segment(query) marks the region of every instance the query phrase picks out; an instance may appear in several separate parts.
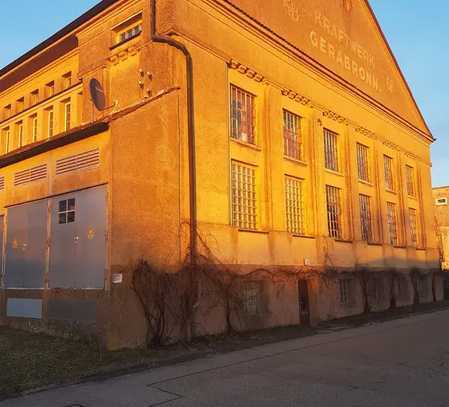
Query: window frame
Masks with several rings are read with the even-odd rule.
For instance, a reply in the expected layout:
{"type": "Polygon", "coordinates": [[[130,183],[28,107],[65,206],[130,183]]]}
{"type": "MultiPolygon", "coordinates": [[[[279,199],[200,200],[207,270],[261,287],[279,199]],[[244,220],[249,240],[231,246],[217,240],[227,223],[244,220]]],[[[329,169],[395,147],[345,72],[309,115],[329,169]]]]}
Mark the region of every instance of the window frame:
{"type": "MultiPolygon", "coordinates": [[[[229,92],[230,92],[229,101],[229,119],[230,123],[229,127],[230,133],[230,139],[253,146],[257,146],[257,96],[252,92],[247,90],[240,86],[230,83],[229,92]],[[244,100],[245,109],[240,108],[240,110],[237,115],[234,100],[234,95],[240,93],[244,100]],[[248,112],[248,100],[250,104],[251,113],[248,112]],[[242,116],[246,118],[246,124],[243,124],[242,116]],[[248,125],[248,117],[250,117],[250,122],[248,125]]],[[[237,98],[236,102],[240,102],[237,98]]]]}
{"type": "Polygon", "coordinates": [[[364,182],[371,183],[371,177],[370,154],[370,147],[360,142],[356,142],[357,171],[358,180],[364,182]]]}
{"type": "Polygon", "coordinates": [[[232,159],[230,171],[231,203],[231,225],[243,230],[258,230],[259,220],[259,208],[257,184],[257,168],[256,166],[232,159]],[[250,175],[250,185],[245,179],[250,175]]]}
{"type": "Polygon", "coordinates": [[[307,234],[306,222],[304,198],[304,179],[299,178],[288,175],[284,175],[284,196],[286,220],[286,231],[292,234],[303,236],[307,234]]]}
{"type": "Polygon", "coordinates": [[[284,157],[295,160],[300,161],[304,161],[304,144],[302,127],[303,117],[295,113],[288,109],[284,108],[282,109],[283,117],[283,137],[284,157]]]}
{"type": "Polygon", "coordinates": [[[340,157],[339,138],[339,133],[336,132],[324,126],[323,131],[324,157],[324,165],[325,169],[334,172],[341,173],[340,164],[340,157]]]}
{"type": "Polygon", "coordinates": [[[407,164],[405,167],[406,167],[406,181],[407,195],[410,197],[416,197],[416,184],[415,169],[414,167],[407,164]]]}
{"type": "Polygon", "coordinates": [[[387,201],[387,206],[386,217],[387,223],[388,243],[394,247],[398,247],[400,243],[399,226],[398,222],[397,203],[387,201]],[[391,214],[391,209],[393,211],[391,214]]]}
{"type": "Polygon", "coordinates": [[[386,154],[383,155],[384,159],[384,177],[385,189],[388,191],[395,192],[396,183],[394,181],[394,158],[386,154]]]}
{"type": "Polygon", "coordinates": [[[75,223],[77,218],[76,213],[76,197],[58,200],[57,211],[58,225],[65,225],[71,223],[75,223]],[[61,204],[65,204],[64,205],[63,209],[61,204]],[[64,219],[64,221],[60,220],[64,219]]]}
{"type": "Polygon", "coordinates": [[[341,195],[342,193],[342,189],[338,187],[331,185],[326,184],[326,210],[328,227],[328,231],[329,237],[338,240],[343,240],[343,225],[342,216],[343,212],[341,195]],[[335,200],[335,202],[330,202],[330,198],[335,200]],[[331,210],[333,208],[336,210],[331,210]]]}
{"type": "Polygon", "coordinates": [[[352,282],[353,280],[349,278],[341,278],[337,281],[339,281],[339,299],[340,305],[344,306],[348,306],[351,305],[352,301],[352,287],[353,283],[352,282]]]}
{"type": "Polygon", "coordinates": [[[361,237],[362,241],[369,243],[374,241],[373,225],[372,212],[372,207],[371,203],[372,201],[372,197],[368,195],[364,194],[359,194],[359,207],[360,215],[361,237]],[[363,216],[366,215],[366,218],[363,216]]]}

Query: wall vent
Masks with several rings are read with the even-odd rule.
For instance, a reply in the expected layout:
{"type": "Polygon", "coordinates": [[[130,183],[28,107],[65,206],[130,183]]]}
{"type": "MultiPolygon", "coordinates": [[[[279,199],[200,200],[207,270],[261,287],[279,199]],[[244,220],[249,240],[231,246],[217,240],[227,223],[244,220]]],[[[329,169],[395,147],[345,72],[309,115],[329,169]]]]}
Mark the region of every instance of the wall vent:
{"type": "Polygon", "coordinates": [[[100,161],[100,153],[98,148],[91,150],[86,152],[71,156],[60,159],[56,161],[56,175],[58,175],[91,167],[99,165],[100,161]]]}
{"type": "Polygon", "coordinates": [[[3,191],[5,188],[5,178],[4,176],[0,176],[0,191],[3,191]]]}
{"type": "Polygon", "coordinates": [[[39,180],[47,178],[47,164],[43,164],[38,166],[26,169],[18,172],[14,174],[14,185],[17,186],[25,184],[39,180]]]}

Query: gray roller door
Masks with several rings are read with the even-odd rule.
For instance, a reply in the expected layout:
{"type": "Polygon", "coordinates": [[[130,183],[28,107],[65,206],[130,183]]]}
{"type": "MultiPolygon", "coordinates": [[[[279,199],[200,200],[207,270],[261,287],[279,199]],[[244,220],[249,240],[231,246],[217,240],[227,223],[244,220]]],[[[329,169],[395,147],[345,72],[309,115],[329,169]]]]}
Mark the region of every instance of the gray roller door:
{"type": "Polygon", "coordinates": [[[47,215],[48,207],[47,200],[43,200],[15,206],[8,209],[8,220],[6,244],[5,275],[5,284],[6,288],[43,288],[46,257],[47,227],[47,215]]]}
{"type": "Polygon", "coordinates": [[[104,287],[104,276],[106,253],[106,186],[101,186],[52,198],[50,265],[49,283],[51,288],[96,288],[100,289],[104,287]]]}

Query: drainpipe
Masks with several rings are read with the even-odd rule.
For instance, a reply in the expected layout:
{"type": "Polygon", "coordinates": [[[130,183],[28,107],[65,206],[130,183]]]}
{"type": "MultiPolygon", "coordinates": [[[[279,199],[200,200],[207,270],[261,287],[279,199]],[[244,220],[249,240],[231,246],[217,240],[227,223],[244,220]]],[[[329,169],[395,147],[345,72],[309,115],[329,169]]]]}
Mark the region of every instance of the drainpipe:
{"type": "Polygon", "coordinates": [[[190,217],[190,264],[195,267],[197,260],[197,233],[196,178],[195,136],[194,115],[194,100],[193,77],[193,66],[192,57],[189,51],[185,45],[168,36],[158,34],[156,24],[156,0],[151,0],[151,41],[159,43],[163,43],[173,47],[181,51],[184,55],[186,59],[187,98],[188,134],[189,180],[189,195],[190,217]]]}

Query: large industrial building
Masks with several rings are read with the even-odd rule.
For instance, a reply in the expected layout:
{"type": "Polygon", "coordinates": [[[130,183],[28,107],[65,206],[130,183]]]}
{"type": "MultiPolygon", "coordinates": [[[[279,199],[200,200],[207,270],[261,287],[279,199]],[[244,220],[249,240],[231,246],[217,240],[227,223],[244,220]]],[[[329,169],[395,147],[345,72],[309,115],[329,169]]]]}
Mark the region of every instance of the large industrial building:
{"type": "MultiPolygon", "coordinates": [[[[241,329],[291,325],[348,316],[366,311],[441,299],[442,294],[430,174],[432,137],[367,0],[105,0],[0,71],[0,220],[2,243],[1,323],[54,332],[89,326],[109,348],[140,345],[145,338],[146,321],[131,285],[133,268],[140,258],[160,270],[175,272],[188,263],[193,267],[208,260],[248,278],[240,285],[243,315],[241,329]]],[[[192,335],[223,332],[226,322],[224,312],[213,308],[203,293],[197,297],[192,335]]]]}

